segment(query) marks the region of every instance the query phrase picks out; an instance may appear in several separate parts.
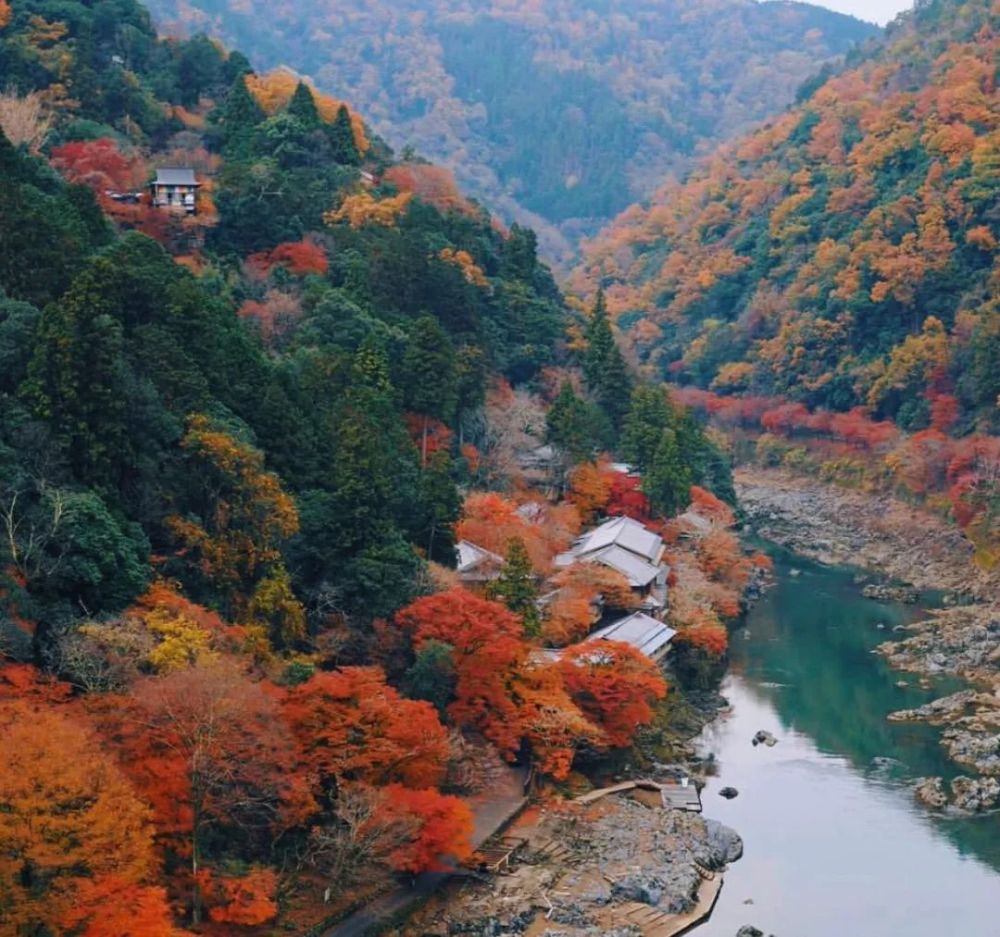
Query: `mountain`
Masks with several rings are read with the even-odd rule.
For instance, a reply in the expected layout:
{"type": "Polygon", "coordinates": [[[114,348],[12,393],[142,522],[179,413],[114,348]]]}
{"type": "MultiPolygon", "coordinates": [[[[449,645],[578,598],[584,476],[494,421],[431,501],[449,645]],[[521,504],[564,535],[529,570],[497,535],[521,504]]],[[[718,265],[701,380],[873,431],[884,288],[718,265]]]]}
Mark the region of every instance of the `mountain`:
{"type": "Polygon", "coordinates": [[[868,24],[809,4],[747,0],[520,0],[490,4],[472,0],[310,0],[266,4],[258,0],[154,0],[151,8],[168,30],[184,34],[202,30],[243,48],[261,68],[287,64],[358,107],[394,147],[410,146],[453,169],[464,186],[506,218],[533,225],[550,254],[565,254],[577,238],[651,190],[666,173],[683,173],[692,158],[790,104],[800,84],[878,30],[868,24]]]}
{"type": "Polygon", "coordinates": [[[806,99],[755,133],[722,147],[682,184],[667,182],[648,202],[630,207],[587,245],[574,282],[583,292],[603,285],[609,308],[637,356],[655,372],[674,381],[728,395],[777,397],[810,407],[844,412],[860,406],[874,420],[892,420],[905,430],[953,427],[953,432],[1000,430],[1000,287],[997,246],[1000,235],[1000,103],[996,88],[1000,14],[991,0],[932,0],[892,24],[884,44],[815,89],[806,99]]]}

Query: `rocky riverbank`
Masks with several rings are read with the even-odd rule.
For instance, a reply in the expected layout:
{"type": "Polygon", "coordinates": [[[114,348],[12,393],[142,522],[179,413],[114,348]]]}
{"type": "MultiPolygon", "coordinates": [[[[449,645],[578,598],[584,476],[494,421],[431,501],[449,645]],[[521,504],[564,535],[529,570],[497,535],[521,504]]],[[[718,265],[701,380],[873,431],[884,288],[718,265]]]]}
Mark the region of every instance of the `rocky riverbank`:
{"type": "Polygon", "coordinates": [[[681,810],[663,808],[658,791],[637,790],[611,794],[589,804],[555,801],[529,811],[509,830],[507,843],[520,843],[505,874],[457,883],[410,921],[406,933],[423,937],[465,934],[483,937],[521,933],[535,937],[599,937],[606,935],[635,937],[660,930],[681,915],[696,914],[702,891],[718,872],[742,855],[742,842],[735,832],[712,820],[681,810]]]}
{"type": "Polygon", "coordinates": [[[920,778],[915,785],[916,798],[931,808],[973,812],[1000,807],[1000,576],[974,566],[971,546],[953,525],[887,496],[852,491],[774,471],[752,469],[736,473],[737,489],[750,527],[758,535],[823,563],[859,566],[876,574],[881,581],[864,585],[863,594],[876,600],[915,601],[919,590],[943,591],[947,607],[931,611],[926,618],[908,627],[908,637],[882,644],[877,650],[896,668],[922,674],[960,676],[976,687],[891,716],[893,721],[921,721],[942,727],[941,743],[950,758],[970,774],[946,782],[940,778],[920,778]]]}

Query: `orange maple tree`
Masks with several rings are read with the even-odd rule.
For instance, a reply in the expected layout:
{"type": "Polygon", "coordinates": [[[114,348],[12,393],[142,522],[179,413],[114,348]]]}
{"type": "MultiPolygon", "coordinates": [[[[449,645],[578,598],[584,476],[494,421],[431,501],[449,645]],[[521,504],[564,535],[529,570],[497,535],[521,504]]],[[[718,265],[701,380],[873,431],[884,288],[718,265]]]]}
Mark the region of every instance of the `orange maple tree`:
{"type": "Polygon", "coordinates": [[[395,689],[387,684],[383,672],[378,667],[348,667],[337,671],[316,673],[309,681],[290,690],[284,707],[287,719],[300,742],[306,764],[321,777],[343,779],[381,785],[393,782],[416,788],[437,786],[444,778],[449,754],[448,735],[433,706],[427,702],[402,698],[395,689]]]}
{"type": "Polygon", "coordinates": [[[169,915],[160,893],[145,886],[157,870],[149,812],[114,761],[103,754],[92,732],[69,716],[46,708],[33,708],[24,702],[1,702],[0,707],[0,737],[4,738],[0,769],[0,930],[6,933],[60,932],[68,924],[87,926],[87,934],[110,933],[96,929],[102,908],[109,902],[132,902],[141,910],[150,934],[169,934],[169,915]]]}

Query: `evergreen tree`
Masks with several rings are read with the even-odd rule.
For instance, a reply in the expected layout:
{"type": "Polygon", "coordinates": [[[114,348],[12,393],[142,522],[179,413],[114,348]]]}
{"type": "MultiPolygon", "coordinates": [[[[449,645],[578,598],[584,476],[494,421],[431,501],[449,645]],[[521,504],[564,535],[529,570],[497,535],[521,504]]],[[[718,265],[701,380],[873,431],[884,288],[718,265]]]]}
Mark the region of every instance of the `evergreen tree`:
{"type": "Polygon", "coordinates": [[[418,542],[425,546],[427,558],[453,567],[455,563],[455,550],[454,527],[461,514],[462,500],[451,476],[451,462],[446,451],[442,450],[434,453],[421,473],[419,492],[423,519],[418,542]]]}
{"type": "Polygon", "coordinates": [[[620,451],[623,458],[641,472],[646,471],[651,464],[664,431],[673,425],[673,415],[662,386],[643,384],[635,389],[632,395],[630,407],[622,428],[620,451]]]}
{"type": "Polygon", "coordinates": [[[311,89],[304,82],[299,81],[287,108],[287,113],[296,118],[308,129],[314,129],[320,127],[321,121],[311,89]]]}
{"type": "Polygon", "coordinates": [[[412,326],[407,347],[402,360],[402,388],[406,407],[424,417],[421,453],[422,463],[426,462],[426,447],[429,419],[433,418],[448,422],[453,417],[457,399],[456,353],[450,340],[434,316],[421,316],[412,326]]]}
{"type": "Polygon", "coordinates": [[[430,640],[425,642],[417,653],[413,664],[405,673],[402,683],[402,689],[409,698],[425,700],[433,704],[443,719],[446,715],[446,708],[453,698],[457,678],[454,666],[452,646],[442,641],[430,640]]]}
{"type": "Polygon", "coordinates": [[[487,596],[494,600],[500,601],[521,618],[527,635],[534,637],[540,633],[541,619],[537,604],[538,591],[534,573],[524,541],[518,536],[510,541],[499,577],[487,586],[487,596]]]}
{"type": "Polygon", "coordinates": [[[685,508],[690,500],[690,488],[694,481],[690,466],[685,462],[678,444],[677,435],[674,430],[668,429],[663,432],[651,463],[643,476],[642,487],[654,510],[665,517],[674,516],[685,508]]]}
{"type": "Polygon", "coordinates": [[[359,152],[349,111],[345,105],[341,105],[338,110],[335,119],[329,129],[328,133],[331,145],[332,154],[335,161],[344,165],[359,165],[362,159],[359,152]]]}
{"type": "Polygon", "coordinates": [[[232,158],[245,158],[249,156],[255,129],[264,121],[265,115],[247,88],[245,74],[241,74],[234,81],[225,102],[222,113],[223,148],[226,155],[232,158]]]}
{"type": "Polygon", "coordinates": [[[577,396],[570,382],[565,380],[547,415],[547,434],[549,441],[563,452],[572,464],[590,459],[596,451],[602,448],[608,432],[608,428],[602,414],[577,396]]]}
{"type": "Polygon", "coordinates": [[[585,334],[588,344],[584,357],[584,370],[589,388],[608,417],[612,428],[618,429],[628,410],[632,384],[627,366],[614,338],[607,312],[603,290],[599,290],[585,334]]]}

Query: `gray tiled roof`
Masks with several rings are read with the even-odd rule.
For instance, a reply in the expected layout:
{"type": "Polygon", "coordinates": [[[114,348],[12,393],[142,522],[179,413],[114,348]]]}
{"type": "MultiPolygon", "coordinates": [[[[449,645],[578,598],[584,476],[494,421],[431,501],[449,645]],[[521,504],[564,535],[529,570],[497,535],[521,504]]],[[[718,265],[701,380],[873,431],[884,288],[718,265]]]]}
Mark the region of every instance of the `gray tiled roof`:
{"type": "Polygon", "coordinates": [[[641,612],[636,612],[591,634],[590,640],[612,640],[628,643],[647,656],[656,657],[672,639],[677,632],[665,624],[641,612]]]}
{"type": "Polygon", "coordinates": [[[188,186],[197,185],[194,169],[188,168],[162,168],[157,170],[157,174],[155,183],[159,185],[167,185],[188,186]]]}
{"type": "Polygon", "coordinates": [[[640,523],[627,517],[619,517],[607,521],[578,539],[572,551],[580,558],[609,546],[616,545],[630,551],[652,563],[658,562],[663,551],[663,541],[659,535],[647,529],[640,523]]]}

